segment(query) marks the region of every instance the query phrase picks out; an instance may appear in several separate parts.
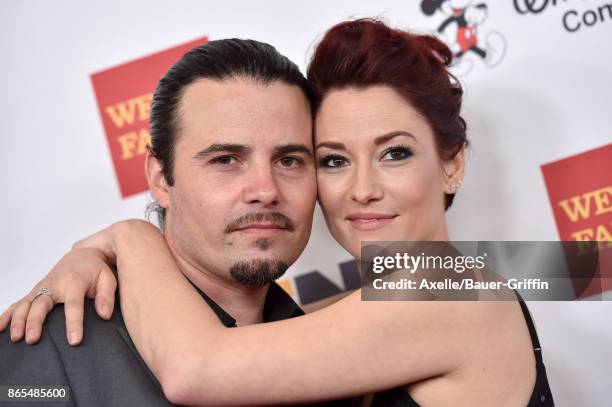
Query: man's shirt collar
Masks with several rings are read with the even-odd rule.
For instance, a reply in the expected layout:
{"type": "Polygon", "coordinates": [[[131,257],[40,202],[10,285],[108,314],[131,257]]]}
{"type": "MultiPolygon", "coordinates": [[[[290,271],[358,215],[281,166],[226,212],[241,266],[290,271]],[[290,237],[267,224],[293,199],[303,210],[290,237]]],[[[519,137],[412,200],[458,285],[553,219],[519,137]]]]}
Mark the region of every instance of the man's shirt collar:
{"type": "MultiPolygon", "coordinates": [[[[265,300],[263,312],[263,322],[269,322],[278,321],[304,315],[303,311],[283,289],[277,283],[272,283],[269,288],[265,300]]],[[[194,285],[196,289],[226,327],[236,327],[236,320],[201,290],[194,285]]]]}

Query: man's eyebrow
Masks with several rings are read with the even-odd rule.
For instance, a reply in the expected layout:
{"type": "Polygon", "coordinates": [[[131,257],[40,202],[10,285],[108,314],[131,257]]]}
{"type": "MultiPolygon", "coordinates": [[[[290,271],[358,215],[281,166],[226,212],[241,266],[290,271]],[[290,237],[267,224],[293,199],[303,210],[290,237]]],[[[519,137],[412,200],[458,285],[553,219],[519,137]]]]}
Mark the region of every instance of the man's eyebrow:
{"type": "Polygon", "coordinates": [[[250,152],[251,148],[245,145],[240,144],[224,143],[215,143],[204,149],[198,152],[193,158],[196,160],[201,160],[214,153],[224,152],[237,154],[250,152]]]}
{"type": "Polygon", "coordinates": [[[410,133],[406,131],[400,130],[396,131],[393,131],[382,135],[375,138],[374,143],[375,145],[379,145],[384,143],[395,137],[400,136],[405,136],[413,138],[416,142],[416,137],[410,133]]]}
{"type": "MultiPolygon", "coordinates": [[[[410,133],[406,131],[400,130],[389,132],[375,138],[374,143],[375,145],[379,145],[384,143],[395,137],[400,136],[405,136],[410,137],[416,140],[416,137],[410,133]]],[[[338,142],[321,142],[316,146],[315,150],[321,147],[327,147],[331,149],[342,150],[346,150],[345,144],[338,142]]]]}
{"type": "Polygon", "coordinates": [[[278,146],[274,148],[275,154],[279,154],[302,153],[307,156],[312,157],[312,152],[306,145],[302,144],[288,144],[286,145],[278,146]]]}

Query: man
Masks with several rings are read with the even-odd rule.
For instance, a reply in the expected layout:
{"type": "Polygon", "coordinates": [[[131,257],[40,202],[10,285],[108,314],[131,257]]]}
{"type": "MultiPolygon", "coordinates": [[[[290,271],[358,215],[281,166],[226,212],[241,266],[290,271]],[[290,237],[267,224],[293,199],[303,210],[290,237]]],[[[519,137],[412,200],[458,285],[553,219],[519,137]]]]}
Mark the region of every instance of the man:
{"type": "MultiPolygon", "coordinates": [[[[302,314],[301,310],[274,282],[302,252],[309,238],[316,195],[315,170],[312,143],[312,126],[308,86],[298,67],[269,45],[253,41],[232,39],[211,42],[189,52],[171,68],[155,90],[151,114],[152,143],[146,161],[146,175],[163,222],[164,238],[183,272],[227,327],[290,318],[302,314]]],[[[11,344],[7,332],[0,335],[0,386],[69,386],[71,405],[168,405],[168,401],[132,343],[117,304],[111,322],[96,318],[93,303],[89,300],[85,308],[85,337],[80,347],[72,348],[65,343],[64,330],[72,344],[81,342],[81,315],[70,315],[65,326],[61,306],[49,313],[41,342],[30,348],[25,343],[11,344]]],[[[44,291],[25,300],[44,314],[54,303],[44,291]]],[[[20,340],[24,327],[12,327],[13,340],[20,340]]]]}

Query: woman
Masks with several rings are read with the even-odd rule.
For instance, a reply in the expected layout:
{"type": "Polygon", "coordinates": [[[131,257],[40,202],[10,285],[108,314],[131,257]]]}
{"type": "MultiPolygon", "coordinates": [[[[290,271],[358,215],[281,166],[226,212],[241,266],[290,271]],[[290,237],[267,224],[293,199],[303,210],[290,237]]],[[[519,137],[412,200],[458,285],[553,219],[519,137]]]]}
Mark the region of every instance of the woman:
{"type": "MultiPolygon", "coordinates": [[[[98,247],[112,257],[116,245],[130,245],[131,264],[117,258],[126,324],[141,354],[161,383],[168,398],[175,403],[214,405],[302,403],[375,392],[371,405],[386,406],[451,405],[548,406],[553,404],[535,334],[524,305],[517,302],[363,302],[358,291],[325,309],[291,320],[225,329],[211,310],[196,299],[197,295],[181,275],[158,230],[139,221],[116,225],[89,238],[84,245],[98,247]],[[164,301],[155,294],[161,287],[164,301]],[[138,270],[147,270],[146,280],[138,270]]],[[[379,21],[360,20],[341,23],[329,30],[317,47],[307,73],[315,94],[315,146],[319,200],[332,235],[358,260],[362,240],[449,240],[444,213],[450,205],[463,177],[465,124],[460,115],[462,88],[449,80],[450,49],[434,38],[391,29],[379,21]]],[[[95,252],[83,252],[69,261],[97,263],[95,252]]],[[[44,285],[55,290],[50,276],[44,285]]],[[[82,294],[96,286],[93,280],[82,294]]]]}

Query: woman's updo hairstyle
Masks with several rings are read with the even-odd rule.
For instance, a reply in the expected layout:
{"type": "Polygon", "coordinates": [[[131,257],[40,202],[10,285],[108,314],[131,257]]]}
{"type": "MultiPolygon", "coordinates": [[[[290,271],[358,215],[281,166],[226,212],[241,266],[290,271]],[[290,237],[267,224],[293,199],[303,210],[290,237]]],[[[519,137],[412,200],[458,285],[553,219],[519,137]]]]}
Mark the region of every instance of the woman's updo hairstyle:
{"type": "MultiPolygon", "coordinates": [[[[419,35],[391,28],[381,21],[374,19],[359,19],[340,23],[327,31],[317,46],[308,68],[307,76],[314,94],[314,111],[315,115],[327,93],[332,90],[351,87],[362,88],[378,85],[389,85],[426,119],[433,130],[439,155],[442,160],[451,160],[463,146],[467,146],[466,131],[466,123],[460,115],[463,91],[459,81],[447,70],[453,59],[452,51],[437,38],[429,35],[419,35]]],[[[454,194],[445,194],[445,209],[452,204],[454,194]]]]}

